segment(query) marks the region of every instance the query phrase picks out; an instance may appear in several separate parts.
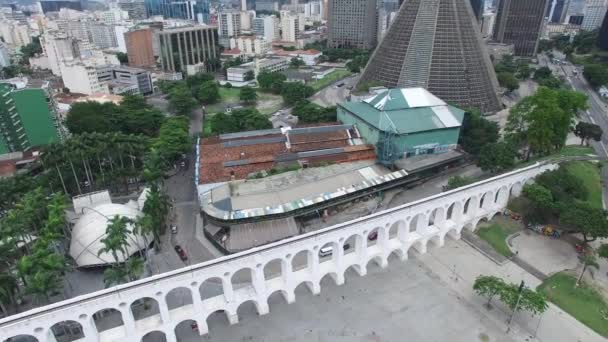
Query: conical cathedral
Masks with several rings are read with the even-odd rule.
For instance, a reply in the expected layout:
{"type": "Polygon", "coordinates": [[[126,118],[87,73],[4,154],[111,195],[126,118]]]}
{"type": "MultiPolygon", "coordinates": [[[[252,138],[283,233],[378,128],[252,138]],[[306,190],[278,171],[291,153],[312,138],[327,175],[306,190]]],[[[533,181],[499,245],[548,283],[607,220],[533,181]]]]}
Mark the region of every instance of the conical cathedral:
{"type": "Polygon", "coordinates": [[[488,114],[502,109],[497,94],[498,84],[491,61],[483,45],[480,33],[469,0],[407,0],[403,4],[388,31],[373,54],[359,81],[359,85],[382,85],[390,88],[401,87],[423,87],[447,102],[453,103],[463,108],[476,107],[488,114]]]}

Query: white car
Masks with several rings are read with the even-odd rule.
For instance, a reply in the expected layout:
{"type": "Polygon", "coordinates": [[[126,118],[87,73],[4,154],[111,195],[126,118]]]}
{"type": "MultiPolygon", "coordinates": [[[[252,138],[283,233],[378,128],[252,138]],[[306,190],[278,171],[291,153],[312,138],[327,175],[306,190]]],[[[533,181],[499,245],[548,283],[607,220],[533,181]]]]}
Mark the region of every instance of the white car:
{"type": "Polygon", "coordinates": [[[170,229],[171,229],[171,233],[173,234],[177,234],[177,227],[176,225],[172,225],[170,229]]]}

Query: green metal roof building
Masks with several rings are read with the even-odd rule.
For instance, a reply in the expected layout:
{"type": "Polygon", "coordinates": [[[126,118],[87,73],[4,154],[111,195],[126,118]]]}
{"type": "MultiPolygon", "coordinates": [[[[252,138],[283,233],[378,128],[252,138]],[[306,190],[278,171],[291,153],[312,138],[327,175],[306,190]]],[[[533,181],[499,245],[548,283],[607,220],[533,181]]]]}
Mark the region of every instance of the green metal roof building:
{"type": "Polygon", "coordinates": [[[12,83],[0,83],[0,154],[18,151],[25,151],[33,147],[46,145],[59,140],[59,136],[55,120],[55,112],[53,108],[52,101],[44,88],[29,88],[17,89],[12,83]]]}
{"type": "Polygon", "coordinates": [[[338,119],[345,124],[355,125],[362,137],[366,139],[368,143],[375,145],[378,158],[382,161],[388,161],[411,156],[446,152],[456,147],[464,114],[463,110],[447,104],[423,88],[405,88],[385,90],[371,98],[358,102],[346,102],[338,105],[337,114],[338,119]]]}

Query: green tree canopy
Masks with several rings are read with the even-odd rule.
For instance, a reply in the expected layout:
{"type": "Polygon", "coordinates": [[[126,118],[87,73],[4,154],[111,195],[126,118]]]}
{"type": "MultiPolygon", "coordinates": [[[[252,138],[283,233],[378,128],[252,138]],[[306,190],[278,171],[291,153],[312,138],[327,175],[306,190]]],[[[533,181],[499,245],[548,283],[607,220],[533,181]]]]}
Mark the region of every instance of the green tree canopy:
{"type": "Polygon", "coordinates": [[[304,123],[313,123],[336,122],[337,120],[336,107],[322,107],[316,104],[306,100],[299,101],[293,108],[292,114],[299,118],[299,122],[304,123]]]}
{"type": "Polygon", "coordinates": [[[198,97],[199,101],[203,104],[210,104],[217,103],[221,98],[218,84],[214,81],[206,81],[202,83],[199,89],[198,97]]]}
{"type": "Polygon", "coordinates": [[[475,109],[466,110],[461,129],[461,133],[459,139],[459,143],[466,152],[475,156],[479,154],[482,146],[489,144],[496,143],[499,138],[499,131],[498,124],[484,118],[479,110],[475,109]]]}
{"type": "Polygon", "coordinates": [[[282,87],[281,94],[285,103],[289,105],[294,105],[298,102],[306,99],[314,94],[314,89],[311,87],[298,82],[285,82],[282,87]]]}
{"type": "Polygon", "coordinates": [[[244,108],[242,109],[237,109],[228,114],[224,113],[218,113],[209,118],[213,133],[220,134],[253,130],[268,129],[273,127],[267,117],[261,114],[254,108],[244,108]]]}
{"type": "Polygon", "coordinates": [[[292,57],[290,61],[290,67],[293,68],[298,69],[306,64],[304,62],[301,58],[297,57],[292,57]]]}
{"type": "Polygon", "coordinates": [[[177,114],[182,115],[189,115],[196,106],[196,102],[192,95],[191,91],[185,84],[181,84],[172,88],[169,94],[169,105],[177,114]]]}
{"type": "Polygon", "coordinates": [[[605,65],[599,64],[585,64],[583,74],[591,86],[597,89],[604,85],[608,84],[608,69],[605,65]]]}
{"type": "Polygon", "coordinates": [[[267,91],[272,91],[276,93],[280,92],[283,84],[287,79],[285,75],[277,72],[273,73],[267,71],[263,71],[258,74],[257,79],[259,85],[262,90],[267,91]]]}
{"type": "Polygon", "coordinates": [[[475,181],[473,178],[465,176],[453,176],[448,179],[448,182],[443,191],[447,191],[461,187],[474,183],[475,181]]]}
{"type": "Polygon", "coordinates": [[[97,132],[101,133],[114,131],[116,128],[120,119],[118,106],[110,102],[102,104],[97,102],[89,101],[85,102],[79,102],[72,105],[67,115],[65,122],[67,129],[73,134],[80,134],[90,132],[97,132]]]}
{"type": "Polygon", "coordinates": [[[585,242],[589,242],[597,240],[599,238],[604,238],[608,237],[608,222],[606,218],[607,213],[603,209],[591,207],[587,202],[571,202],[560,215],[560,223],[570,228],[574,232],[582,234],[585,242]]]}
{"type": "Polygon", "coordinates": [[[506,142],[498,142],[484,145],[480,151],[477,164],[482,170],[494,173],[506,170],[514,166],[517,154],[514,147],[510,144],[506,142]]]}
{"type": "Polygon", "coordinates": [[[603,131],[600,126],[592,123],[582,122],[584,121],[579,121],[576,126],[574,130],[574,134],[581,139],[581,146],[586,142],[587,145],[589,145],[589,140],[592,139],[595,141],[600,141],[603,134],[603,131]]]}
{"type": "Polygon", "coordinates": [[[255,74],[254,70],[248,70],[244,75],[244,80],[247,81],[251,81],[255,79],[255,74]]]}
{"type": "Polygon", "coordinates": [[[507,89],[508,92],[513,92],[513,91],[518,89],[519,87],[519,82],[513,73],[505,72],[500,72],[497,74],[497,78],[500,85],[501,86],[507,89]]]}
{"type": "Polygon", "coordinates": [[[258,98],[258,96],[256,90],[250,87],[244,87],[240,89],[239,100],[247,104],[252,104],[256,102],[258,98]]]}

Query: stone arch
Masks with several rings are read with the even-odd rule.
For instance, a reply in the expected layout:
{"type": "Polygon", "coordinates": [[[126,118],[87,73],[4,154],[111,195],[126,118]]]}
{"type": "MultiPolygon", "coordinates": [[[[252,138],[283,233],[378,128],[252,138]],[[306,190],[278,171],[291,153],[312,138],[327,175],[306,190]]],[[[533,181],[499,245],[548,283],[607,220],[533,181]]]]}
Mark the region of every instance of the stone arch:
{"type": "Polygon", "coordinates": [[[389,239],[395,239],[399,237],[399,230],[404,228],[406,224],[405,221],[401,220],[398,220],[391,225],[389,229],[388,236],[389,239]]]}
{"type": "Polygon", "coordinates": [[[253,281],[254,273],[253,268],[245,267],[240,269],[232,275],[230,280],[232,285],[233,289],[237,289],[247,287],[253,287],[253,281]]]}
{"type": "Polygon", "coordinates": [[[523,186],[521,182],[516,182],[510,187],[509,192],[509,199],[513,198],[518,197],[521,195],[523,188],[523,186]]]}
{"type": "Polygon", "coordinates": [[[475,225],[471,223],[468,223],[463,226],[463,229],[465,229],[472,232],[473,231],[474,231],[476,225],[475,225]]]}
{"type": "Polygon", "coordinates": [[[335,259],[337,254],[338,248],[342,248],[335,241],[331,241],[326,243],[320,248],[319,249],[319,262],[320,264],[335,259]],[[327,248],[331,246],[331,254],[327,255],[320,255],[322,254],[322,250],[327,248]]]}
{"type": "Polygon", "coordinates": [[[495,205],[500,206],[506,206],[509,199],[509,190],[508,190],[507,186],[502,186],[496,193],[494,199],[494,201],[495,205]]]}
{"type": "Polygon", "coordinates": [[[446,212],[446,220],[450,220],[454,222],[460,222],[462,218],[463,210],[463,206],[461,202],[457,201],[451,204],[448,208],[446,212]]]}
{"type": "Polygon", "coordinates": [[[386,266],[386,261],[383,257],[382,255],[376,254],[378,255],[374,255],[369,258],[365,266],[367,271],[368,270],[370,269],[370,264],[372,265],[371,268],[372,270],[374,266],[375,268],[374,264],[379,267],[382,268],[386,266]]]}
{"type": "Polygon", "coordinates": [[[333,285],[338,285],[338,274],[337,274],[334,272],[328,272],[319,278],[319,282],[318,283],[321,287],[325,285],[326,286],[330,284],[329,280],[327,279],[331,278],[333,281],[333,285]]]}
{"type": "Polygon", "coordinates": [[[200,338],[201,331],[201,323],[193,319],[187,319],[180,322],[175,326],[174,331],[176,338],[176,342],[182,342],[189,341],[193,339],[200,338]]]}
{"type": "Polygon", "coordinates": [[[480,201],[479,202],[479,206],[477,206],[481,209],[488,210],[492,205],[494,198],[492,191],[486,191],[481,197],[480,201]]]}
{"type": "MultiPolygon", "coordinates": [[[[436,247],[440,247],[443,246],[443,239],[441,235],[437,234],[432,236],[427,240],[430,242],[436,247]]],[[[427,244],[428,246],[428,243],[427,244]]]]}
{"type": "Polygon", "coordinates": [[[292,271],[296,271],[301,269],[305,269],[309,270],[310,268],[311,262],[313,259],[312,251],[304,249],[306,250],[302,250],[297,253],[292,257],[291,262],[292,271]]]}
{"type": "Polygon", "coordinates": [[[156,299],[149,297],[145,297],[139,299],[132,302],[130,307],[134,320],[139,320],[148,317],[161,314],[160,313],[159,305],[156,299]]]}
{"type": "Polygon", "coordinates": [[[286,262],[284,259],[276,258],[266,263],[263,270],[265,280],[269,280],[271,279],[278,278],[284,275],[286,270],[286,262]]]}
{"type": "Polygon", "coordinates": [[[407,259],[407,254],[404,249],[400,248],[396,248],[392,250],[391,251],[388,256],[388,261],[392,260],[391,259],[396,257],[399,260],[403,261],[407,259]]]}
{"type": "Polygon", "coordinates": [[[255,300],[251,299],[243,301],[239,304],[236,310],[237,315],[239,319],[239,321],[242,321],[245,317],[250,316],[256,316],[260,314],[261,314],[260,304],[255,300]]]}
{"type": "Polygon", "coordinates": [[[21,334],[23,335],[17,335],[12,337],[6,338],[8,339],[3,340],[3,342],[38,342],[38,339],[33,336],[29,335],[25,335],[21,334]]]}
{"type": "Polygon", "coordinates": [[[409,228],[409,232],[415,232],[420,233],[424,231],[427,227],[428,223],[428,221],[425,214],[421,213],[419,213],[414,216],[410,222],[409,228]]]}
{"type": "Polygon", "coordinates": [[[463,206],[463,215],[471,217],[474,216],[477,210],[477,196],[472,196],[466,200],[463,206]]]}
{"type": "Polygon", "coordinates": [[[373,246],[377,243],[378,239],[379,239],[384,236],[384,230],[379,227],[374,227],[367,235],[367,245],[368,247],[373,246]]]}
{"type": "Polygon", "coordinates": [[[217,327],[221,325],[226,326],[230,325],[230,320],[228,316],[229,314],[228,312],[222,309],[221,309],[210,313],[209,314],[205,319],[205,322],[209,328],[209,331],[211,331],[212,327],[217,327]]]}
{"type": "Polygon", "coordinates": [[[343,241],[342,246],[344,251],[344,255],[354,253],[360,249],[361,248],[361,244],[363,240],[362,236],[358,234],[353,234],[343,241]]]}
{"type": "Polygon", "coordinates": [[[274,291],[268,295],[266,301],[269,307],[271,307],[276,304],[277,305],[279,305],[279,303],[284,302],[285,304],[289,303],[289,295],[287,291],[282,289],[280,289],[274,291]]]}
{"type": "Polygon", "coordinates": [[[428,225],[430,226],[434,226],[439,227],[444,223],[445,219],[445,211],[443,207],[438,207],[433,210],[429,216],[429,221],[428,225]]]}
{"type": "Polygon", "coordinates": [[[157,330],[146,333],[143,337],[142,336],[141,342],[166,342],[167,340],[165,333],[161,331],[157,330]]]}
{"type": "Polygon", "coordinates": [[[348,273],[355,273],[359,276],[363,276],[364,275],[364,271],[359,264],[350,264],[352,265],[348,265],[344,270],[343,274],[343,278],[346,279],[347,272],[348,273]]]}
{"type": "Polygon", "coordinates": [[[119,327],[124,325],[122,314],[119,310],[112,308],[104,309],[95,312],[92,316],[93,322],[98,332],[104,331],[119,327]]]}
{"type": "Polygon", "coordinates": [[[50,329],[55,338],[59,342],[69,342],[78,340],[85,337],[83,330],[82,325],[76,321],[70,320],[63,320],[65,321],[58,322],[52,325],[50,329]]]}
{"type": "Polygon", "coordinates": [[[176,287],[169,291],[165,296],[165,302],[168,308],[168,310],[172,310],[180,307],[188,305],[192,305],[193,303],[192,293],[190,289],[186,287],[176,287]]]}
{"type": "Polygon", "coordinates": [[[306,289],[306,293],[313,293],[314,283],[310,281],[306,280],[308,281],[303,281],[294,287],[294,294],[297,298],[298,291],[301,294],[305,293],[303,289],[306,289]]]}
{"type": "Polygon", "coordinates": [[[213,277],[205,280],[199,287],[199,293],[201,300],[205,300],[214,297],[225,294],[224,289],[224,279],[217,277],[213,277]]]}

